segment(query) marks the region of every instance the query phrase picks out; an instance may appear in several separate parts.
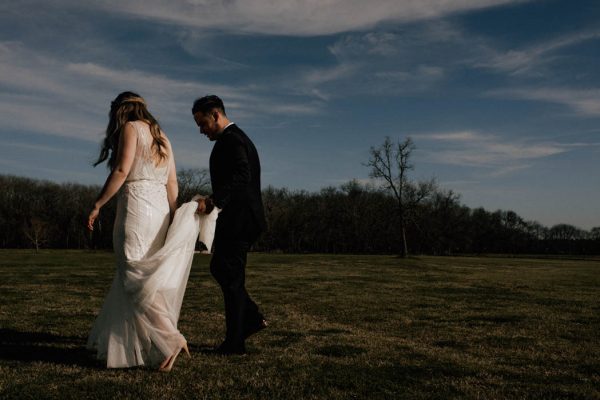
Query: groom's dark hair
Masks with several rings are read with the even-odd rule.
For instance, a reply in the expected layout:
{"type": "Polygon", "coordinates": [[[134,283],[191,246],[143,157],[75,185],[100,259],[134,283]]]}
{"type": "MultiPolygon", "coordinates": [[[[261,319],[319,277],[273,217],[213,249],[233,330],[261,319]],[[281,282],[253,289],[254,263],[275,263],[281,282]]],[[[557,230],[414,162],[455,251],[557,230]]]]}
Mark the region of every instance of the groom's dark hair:
{"type": "Polygon", "coordinates": [[[208,95],[203,97],[196,99],[193,104],[192,110],[192,114],[195,114],[197,112],[201,112],[204,114],[209,113],[211,110],[216,109],[220,110],[226,116],[224,104],[222,100],[218,96],[214,95],[208,95]]]}

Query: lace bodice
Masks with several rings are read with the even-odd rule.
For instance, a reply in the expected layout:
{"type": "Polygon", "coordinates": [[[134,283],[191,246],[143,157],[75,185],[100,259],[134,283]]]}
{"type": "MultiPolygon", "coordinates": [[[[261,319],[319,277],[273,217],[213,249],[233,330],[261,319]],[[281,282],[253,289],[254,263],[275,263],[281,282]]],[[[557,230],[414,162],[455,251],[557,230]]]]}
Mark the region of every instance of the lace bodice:
{"type": "Polygon", "coordinates": [[[137,133],[137,144],[136,155],[130,171],[125,181],[129,183],[140,181],[148,181],[155,182],[166,185],[168,176],[169,164],[168,160],[163,160],[157,168],[153,159],[152,145],[153,140],[148,123],[139,120],[128,122],[133,125],[137,133]]]}

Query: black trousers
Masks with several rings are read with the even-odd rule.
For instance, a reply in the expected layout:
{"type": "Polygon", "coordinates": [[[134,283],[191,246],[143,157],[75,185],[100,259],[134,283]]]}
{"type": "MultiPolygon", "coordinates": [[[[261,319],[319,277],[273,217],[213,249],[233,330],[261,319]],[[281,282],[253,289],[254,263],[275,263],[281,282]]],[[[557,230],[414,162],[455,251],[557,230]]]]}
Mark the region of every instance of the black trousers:
{"type": "Polygon", "coordinates": [[[245,287],[245,269],[248,251],[250,246],[249,242],[243,241],[226,241],[220,240],[215,242],[215,246],[210,265],[211,273],[222,289],[224,300],[227,332],[225,342],[233,348],[243,348],[245,339],[248,333],[262,322],[263,317],[256,304],[250,297],[245,287]]]}

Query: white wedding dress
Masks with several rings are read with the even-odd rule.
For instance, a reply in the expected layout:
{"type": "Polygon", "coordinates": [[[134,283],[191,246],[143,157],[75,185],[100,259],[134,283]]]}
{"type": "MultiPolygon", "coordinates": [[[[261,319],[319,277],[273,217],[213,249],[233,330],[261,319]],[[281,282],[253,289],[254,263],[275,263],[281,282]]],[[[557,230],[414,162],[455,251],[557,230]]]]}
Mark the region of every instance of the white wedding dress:
{"type": "Polygon", "coordinates": [[[117,211],[113,232],[113,245],[116,258],[116,273],[101,310],[94,324],[88,339],[87,347],[97,350],[97,357],[106,361],[108,368],[119,368],[143,365],[156,366],[178,350],[185,340],[177,328],[178,319],[194,253],[195,244],[202,224],[206,241],[212,242],[216,220],[216,214],[201,217],[196,214],[197,204],[194,200],[184,204],[176,211],[173,221],[169,226],[169,208],[166,190],[169,166],[155,167],[151,150],[152,137],[147,124],[136,120],[134,124],[138,135],[136,156],[129,174],[118,195],[117,211]]]}

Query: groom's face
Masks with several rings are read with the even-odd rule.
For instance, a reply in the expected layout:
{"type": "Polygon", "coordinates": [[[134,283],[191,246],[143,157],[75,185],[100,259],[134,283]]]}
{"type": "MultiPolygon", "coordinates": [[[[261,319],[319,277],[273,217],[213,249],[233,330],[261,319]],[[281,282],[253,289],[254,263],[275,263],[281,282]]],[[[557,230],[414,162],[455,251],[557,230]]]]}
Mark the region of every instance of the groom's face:
{"type": "Polygon", "coordinates": [[[201,133],[205,135],[212,141],[216,140],[216,137],[219,132],[218,119],[218,114],[216,111],[212,111],[209,113],[198,112],[194,113],[194,119],[199,128],[201,133]]]}

